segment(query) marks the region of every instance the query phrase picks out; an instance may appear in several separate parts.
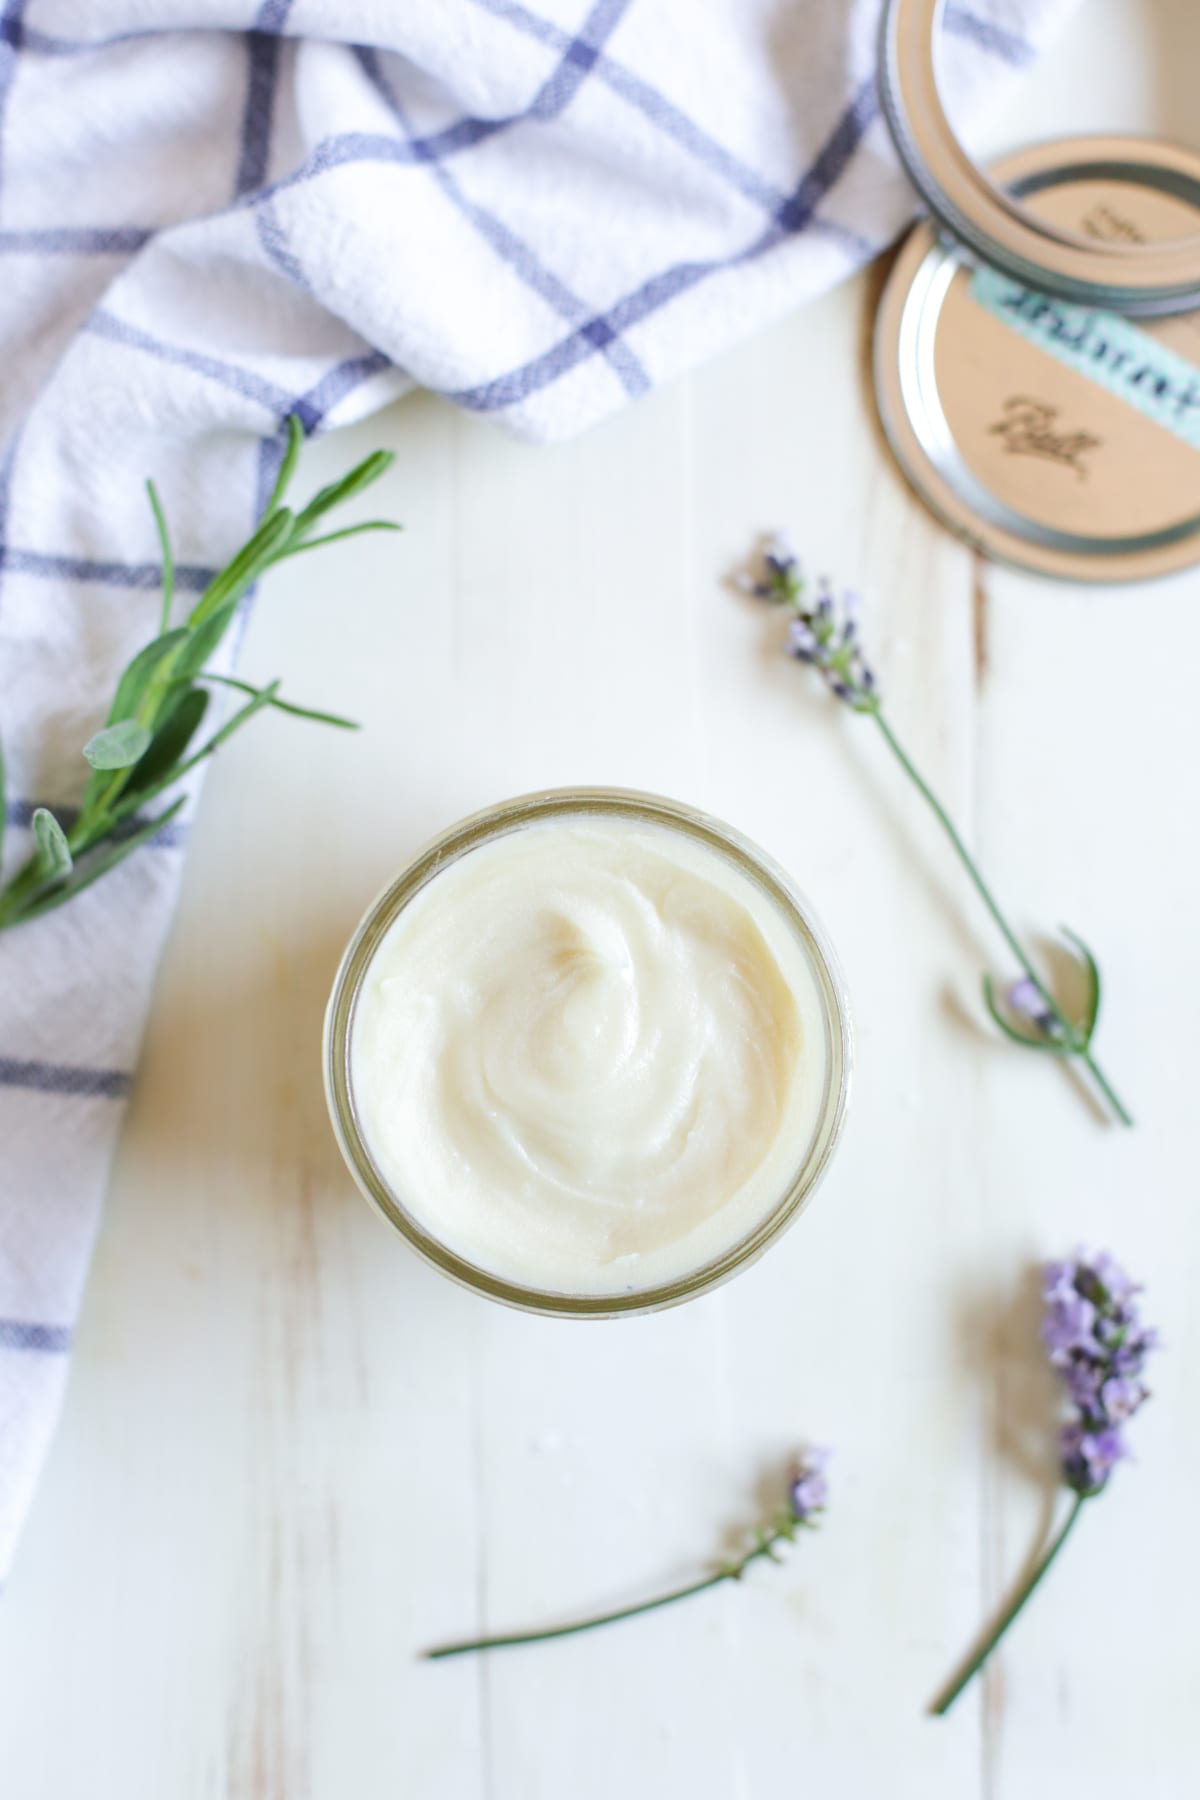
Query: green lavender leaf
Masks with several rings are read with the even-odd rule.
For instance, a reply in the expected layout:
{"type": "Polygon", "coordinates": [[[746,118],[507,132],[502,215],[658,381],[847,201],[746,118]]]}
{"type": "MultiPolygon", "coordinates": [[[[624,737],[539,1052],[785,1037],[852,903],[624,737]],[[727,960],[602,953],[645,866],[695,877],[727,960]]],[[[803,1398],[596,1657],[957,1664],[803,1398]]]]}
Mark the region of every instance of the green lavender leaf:
{"type": "Polygon", "coordinates": [[[254,582],[260,572],[267,567],[292,533],[295,525],[294,515],[286,508],[280,508],[264,521],[230,563],[208,586],[187,622],[193,627],[200,625],[221,608],[240,598],[254,582]]]}
{"type": "Polygon", "coordinates": [[[200,687],[190,687],[181,692],[169,710],[162,715],[149,747],[133,772],[125,790],[127,795],[141,799],[150,789],[155,787],[182,758],[204,719],[208,704],[208,694],[200,687]]]}
{"type": "Polygon", "coordinates": [[[1069,928],[1064,925],[1059,927],[1062,933],[1080,952],[1088,975],[1089,991],[1084,1020],[1080,1030],[1085,1048],[1089,1046],[1095,1031],[1100,1010],[1102,991],[1101,975],[1095,956],[1083,940],[1069,928]]]}
{"type": "Polygon", "coordinates": [[[200,749],[168,771],[165,775],[135,795],[125,795],[110,815],[110,824],[118,823],[131,814],[138,806],[181,779],[212,754],[255,714],[273,703],[279,685],[276,681],[267,688],[257,691],[255,697],[231,717],[200,749]]]}
{"type": "Polygon", "coordinates": [[[264,516],[268,518],[281,504],[295,468],[304,439],[303,429],[295,414],[290,414],[287,419],[288,441],[274,487],[266,505],[264,516]]]}
{"type": "Polygon", "coordinates": [[[370,455],[338,481],[321,488],[296,516],[297,533],[301,535],[326,512],[362,491],[382,476],[395,458],[388,452],[378,451],[370,455]]]}
{"type": "Polygon", "coordinates": [[[159,537],[163,569],[162,586],[162,602],[160,630],[165,633],[168,627],[174,592],[174,560],[165,516],[154,482],[148,479],[146,486],[159,537]]]}
{"type": "MultiPolygon", "coordinates": [[[[348,730],[360,730],[362,726],[358,722],[331,713],[309,708],[275,697],[269,702],[275,709],[298,717],[348,730]]],[[[258,695],[264,691],[236,678],[206,672],[203,678],[206,682],[216,683],[249,695],[258,695]]]]}
{"type": "Polygon", "coordinates": [[[211,753],[227,740],[259,711],[274,703],[280,684],[278,680],[265,687],[254,691],[254,697],[227,720],[212,737],[200,752],[189,760],[193,766],[201,757],[211,753]]]}
{"type": "Polygon", "coordinates": [[[141,758],[151,742],[152,733],[146,725],[128,718],[106,727],[95,734],[84,747],[83,754],[95,770],[114,771],[129,768],[141,758]]]}
{"type": "Polygon", "coordinates": [[[174,804],[127,836],[110,841],[107,847],[79,860],[63,882],[38,898],[21,911],[20,920],[24,922],[43,915],[68,901],[125,860],[160,831],[186,805],[186,796],[182,796],[174,804]]]}
{"type": "MultiPolygon", "coordinates": [[[[398,529],[385,520],[370,520],[308,540],[307,535],[326,512],[375,481],[394,460],[390,453],[374,452],[340,480],[319,490],[299,516],[281,503],[295,469],[305,434],[294,415],[287,421],[287,442],[274,489],[255,530],[226,566],[212,578],[184,625],[167,630],[176,584],[176,568],[165,515],[153,481],[146,484],[161,547],[163,596],[159,634],[130,660],[118,681],[105,726],[90,739],[84,752],[93,770],[69,839],[46,808],[34,814],[35,851],[7,884],[0,884],[0,930],[40,915],[68,899],[129,856],[180,810],[182,797],[149,822],[140,811],[147,802],[185,777],[261,710],[270,707],[345,729],[357,728],[352,720],[280,700],[277,681],[262,689],[205,668],[234,620],[243,597],[264,571],[287,554],[368,531],[398,529]],[[250,697],[198,750],[191,748],[207,713],[209,682],[227,685],[250,697]]],[[[4,823],[3,765],[0,761],[0,833],[4,823]]]]}
{"type": "Polygon", "coordinates": [[[32,825],[35,838],[38,865],[43,881],[52,881],[71,871],[73,864],[72,854],[66,837],[59,823],[47,809],[38,807],[33,814],[32,825]]]}
{"type": "Polygon", "coordinates": [[[233,597],[210,614],[200,624],[186,629],[188,639],[173,666],[174,681],[189,681],[198,676],[223,639],[237,612],[241,597],[233,597]]]}
{"type": "Polygon", "coordinates": [[[111,724],[134,717],[148,685],[159,666],[185,643],[190,635],[187,627],[179,627],[156,637],[132,658],[120,677],[106,723],[111,724]]]}
{"type": "MultiPolygon", "coordinates": [[[[107,721],[110,726],[136,717],[140,708],[148,712],[152,723],[166,682],[173,672],[176,653],[187,643],[190,634],[186,626],[159,635],[134,656],[121,675],[107,721]]],[[[90,776],[83,800],[80,816],[85,822],[103,807],[104,798],[114,785],[111,773],[99,768],[90,776]]]]}
{"type": "Polygon", "coordinates": [[[984,975],[982,986],[985,1003],[994,1022],[1005,1036],[1015,1043],[1023,1047],[1061,1057],[1073,1054],[1072,1045],[1041,1035],[1033,1037],[1016,1030],[1004,1016],[997,1003],[991,977],[984,975]]]}
{"type": "Polygon", "coordinates": [[[280,559],[302,553],[346,538],[377,531],[399,532],[404,528],[392,522],[381,520],[371,520],[313,538],[300,539],[289,544],[280,554],[280,559]]]}

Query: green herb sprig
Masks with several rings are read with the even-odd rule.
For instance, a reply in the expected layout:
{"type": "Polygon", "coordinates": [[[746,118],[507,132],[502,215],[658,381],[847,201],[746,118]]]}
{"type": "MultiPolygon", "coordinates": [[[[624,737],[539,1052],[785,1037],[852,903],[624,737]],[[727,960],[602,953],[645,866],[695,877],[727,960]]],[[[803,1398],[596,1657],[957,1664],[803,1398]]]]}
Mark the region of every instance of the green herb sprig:
{"type": "MultiPolygon", "coordinates": [[[[292,703],[280,697],[278,680],[260,688],[208,669],[247,592],[269,568],[291,556],[365,532],[401,529],[389,520],[374,519],[323,533],[320,528],[327,514],[374,483],[394,461],[390,453],[377,450],[294,512],[283,503],[304,441],[300,424],[290,417],[287,444],[275,485],[253,534],[203,591],[184,625],[169,626],[175,589],[175,566],[166,519],[153,481],[146,482],[161,545],[163,578],[159,633],[134,656],[119,678],[105,725],[92,736],[82,751],[92,770],[77,816],[67,830],[46,807],[37,808],[31,820],[35,845],[26,863],[0,891],[0,931],[31,921],[66,903],[124,861],[175,817],[187,800],[182,795],[148,818],[143,810],[213,754],[258,713],[269,707],[343,729],[358,729],[353,721],[292,703]],[[248,697],[198,748],[193,748],[207,713],[212,686],[228,687],[248,697]]],[[[5,824],[4,766],[0,754],[0,842],[5,824]]]]}
{"type": "Polygon", "coordinates": [[[1144,1378],[1147,1357],[1161,1348],[1160,1332],[1142,1321],[1138,1296],[1142,1290],[1108,1252],[1079,1251],[1071,1258],[1047,1264],[1042,1271],[1042,1338],[1052,1366],[1063,1382],[1074,1416],[1061,1427],[1059,1442],[1061,1479],[1071,1497],[1070,1509],[1029,1567],[1018,1588],[931,1705],[933,1716],[944,1716],[988,1661],[1041,1584],[1075,1528],[1084,1507],[1106,1491],[1115,1468],[1130,1455],[1124,1436],[1129,1422],[1151,1396],[1144,1378]]]}
{"type": "Polygon", "coordinates": [[[1059,1002],[1016,935],[950,815],[900,743],[884,713],[882,697],[860,640],[856,596],[847,592],[839,602],[828,582],[820,582],[812,601],[798,560],[785,534],[775,534],[764,548],[761,571],[742,573],[737,585],[757,598],[788,607],[792,613],[786,644],[791,655],[818,671],[831,693],[855,714],[872,719],[897,762],[933,814],[1022,973],[1005,991],[1003,1010],[990,975],[982,978],[983,1001],[997,1028],[1015,1045],[1065,1061],[1075,1060],[1087,1069],[1108,1113],[1123,1126],[1132,1126],[1133,1118],[1097,1061],[1093,1048],[1101,1001],[1101,976],[1096,958],[1078,934],[1063,926],[1061,930],[1075,951],[1088,988],[1082,1015],[1073,1018],[1059,1002]]]}
{"type": "Polygon", "coordinates": [[[831,1453],[828,1449],[812,1448],[798,1458],[789,1479],[786,1502],[773,1513],[765,1524],[755,1529],[750,1548],[696,1580],[643,1601],[567,1623],[443,1643],[422,1653],[423,1659],[433,1661],[556,1640],[640,1616],[693,1597],[728,1582],[741,1582],[750,1567],[762,1559],[782,1563],[781,1546],[795,1543],[801,1530],[817,1528],[827,1506],[829,1486],[826,1471],[831,1453]]]}

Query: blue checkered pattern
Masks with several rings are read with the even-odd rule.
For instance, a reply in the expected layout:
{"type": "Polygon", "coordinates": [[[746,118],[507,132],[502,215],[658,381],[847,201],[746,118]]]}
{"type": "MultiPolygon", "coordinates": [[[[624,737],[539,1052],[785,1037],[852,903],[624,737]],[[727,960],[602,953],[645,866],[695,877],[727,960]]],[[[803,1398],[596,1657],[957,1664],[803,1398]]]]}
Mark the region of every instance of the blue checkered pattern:
{"type": "MultiPolygon", "coordinates": [[[[371,44],[352,0],[0,0],[0,578],[0,726],[8,749],[7,856],[23,854],[37,803],[69,819],[84,773],[77,748],[99,721],[117,669],[152,629],[160,571],[140,478],[153,468],[179,531],[178,587],[195,594],[245,533],[277,470],[290,416],[310,434],[355,420],[418,383],[538,439],[574,432],[848,273],[898,230],[912,205],[879,126],[872,73],[878,0],[711,0],[702,13],[682,0],[406,0],[371,44]]],[[[0,1577],[5,1569],[55,1420],[107,1169],[187,834],[186,813],[100,888],[27,930],[0,936],[0,1577]]],[[[951,0],[946,17],[953,90],[968,104],[1031,58],[1038,33],[1068,0],[951,0]]]]}

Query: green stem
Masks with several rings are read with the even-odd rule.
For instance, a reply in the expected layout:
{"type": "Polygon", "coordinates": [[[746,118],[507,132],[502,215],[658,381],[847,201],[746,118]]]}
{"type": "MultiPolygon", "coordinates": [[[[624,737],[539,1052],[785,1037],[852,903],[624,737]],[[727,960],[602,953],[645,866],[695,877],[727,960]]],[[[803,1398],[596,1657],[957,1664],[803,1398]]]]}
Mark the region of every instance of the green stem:
{"type": "Polygon", "coordinates": [[[1072,1053],[1085,1062],[1111,1109],[1122,1125],[1132,1126],[1132,1118],[1096,1062],[1089,1045],[1062,1011],[1005,918],[997,901],[950,816],[903,748],[880,709],[876,707],[872,716],[894,756],[937,818],[976,890],[1014,957],[1063,1031],[1072,1053]]]}
{"type": "MultiPolygon", "coordinates": [[[[178,687],[195,688],[202,681],[222,681],[253,696],[197,752],[163,770],[163,754],[153,765],[158,774],[139,785],[138,764],[90,778],[77,818],[66,838],[74,858],[95,850],[86,869],[48,871],[40,845],[6,886],[0,884],[0,931],[63,903],[125,858],[175,814],[182,800],[154,819],[120,834],[116,829],[153,798],[182,779],[263,706],[267,706],[354,730],[354,722],[278,699],[278,682],[262,690],[203,670],[230,625],[239,599],[267,569],[288,555],[361,532],[396,529],[388,521],[370,520],[305,541],[306,534],[333,507],[372,484],[394,461],[391,452],[374,451],[339,481],[322,488],[298,515],[281,504],[301,450],[303,433],[294,415],[287,420],[287,443],[271,498],[249,539],[207,586],[184,625],[168,630],[176,573],[166,517],[153,481],[146,485],[160,541],[163,575],[158,637],[134,657],[121,675],[110,711],[111,724],[129,718],[155,732],[170,727],[163,711],[178,687]]],[[[0,756],[0,829],[3,825],[4,760],[0,756]]]]}
{"type": "Polygon", "coordinates": [[[765,1537],[741,1559],[700,1580],[652,1599],[610,1612],[560,1626],[525,1632],[455,1642],[436,1647],[423,1653],[424,1660],[440,1660],[468,1653],[547,1641],[576,1634],[653,1611],[711,1589],[728,1580],[739,1580],[748,1566],[758,1558],[773,1556],[774,1546],[789,1534],[776,1532],[765,1537]]]}
{"type": "Polygon", "coordinates": [[[0,890],[0,928],[17,921],[24,906],[32,897],[37,888],[38,865],[35,852],[4,888],[0,890]]]}
{"type": "Polygon", "coordinates": [[[979,1648],[936,1699],[930,1709],[934,1716],[944,1716],[992,1653],[1008,1629],[1012,1625],[1042,1580],[1072,1531],[1088,1495],[1077,1494],[1064,1522],[1030,1575],[1001,1614],[979,1648]]]}
{"type": "Polygon", "coordinates": [[[1120,1122],[1127,1127],[1133,1127],[1134,1120],[1099,1067],[1089,1047],[1081,1053],[1082,1057],[1098,1087],[1120,1122]]]}
{"type": "Polygon", "coordinates": [[[880,709],[872,715],[896,758],[935,814],[990,914],[1021,967],[1035,984],[1040,995],[1057,1014],[1058,1008],[1003,915],[997,902],[949,815],[900,744],[880,709]]]}

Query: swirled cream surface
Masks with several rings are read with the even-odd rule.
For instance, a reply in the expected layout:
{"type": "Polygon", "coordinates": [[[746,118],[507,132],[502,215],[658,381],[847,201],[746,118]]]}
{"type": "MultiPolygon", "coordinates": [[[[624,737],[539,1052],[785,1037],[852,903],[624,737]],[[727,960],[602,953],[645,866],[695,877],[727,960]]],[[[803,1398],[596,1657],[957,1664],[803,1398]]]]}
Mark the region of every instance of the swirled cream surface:
{"type": "Polygon", "coordinates": [[[805,945],[783,914],[728,858],[670,826],[608,816],[558,818],[526,825],[462,855],[433,877],[395,918],[368,966],[351,1026],[350,1073],[359,1127],[379,1172],[399,1202],[432,1236],[476,1267],[514,1283],[557,1295],[620,1295],[684,1277],[740,1243],[781,1202],[819,1124],[828,1070],[826,1010],[805,945]]]}

